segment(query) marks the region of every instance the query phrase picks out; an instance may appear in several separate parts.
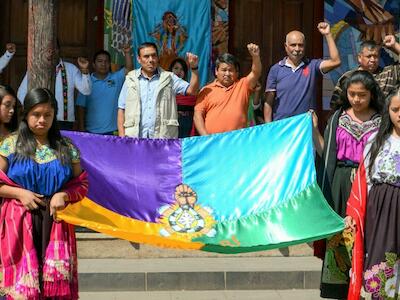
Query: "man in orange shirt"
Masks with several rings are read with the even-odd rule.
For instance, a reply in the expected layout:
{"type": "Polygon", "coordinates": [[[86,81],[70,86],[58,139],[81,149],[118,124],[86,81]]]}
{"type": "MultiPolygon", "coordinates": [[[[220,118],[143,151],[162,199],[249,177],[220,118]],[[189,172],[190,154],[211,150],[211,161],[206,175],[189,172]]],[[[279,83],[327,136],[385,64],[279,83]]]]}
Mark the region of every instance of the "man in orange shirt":
{"type": "Polygon", "coordinates": [[[194,122],[197,130],[200,135],[204,135],[229,131],[246,127],[247,123],[247,116],[249,97],[254,90],[261,74],[262,69],[259,46],[251,43],[246,46],[252,58],[252,68],[250,73],[245,77],[239,79],[239,64],[236,58],[232,55],[228,53],[223,54],[218,57],[216,63],[216,71],[215,69],[216,80],[203,88],[199,94],[195,107],[194,118],[194,122]]]}

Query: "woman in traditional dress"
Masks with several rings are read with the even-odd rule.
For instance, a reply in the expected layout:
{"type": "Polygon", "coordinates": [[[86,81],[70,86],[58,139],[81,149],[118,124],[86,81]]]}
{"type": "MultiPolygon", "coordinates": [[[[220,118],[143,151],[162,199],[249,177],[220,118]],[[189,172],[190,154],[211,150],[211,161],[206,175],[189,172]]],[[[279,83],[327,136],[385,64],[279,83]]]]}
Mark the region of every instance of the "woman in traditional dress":
{"type": "MultiPolygon", "coordinates": [[[[16,130],[17,126],[17,122],[16,103],[16,95],[13,89],[6,85],[0,85],[0,143],[7,135],[16,130]]],[[[0,281],[1,283],[2,274],[0,268],[0,281]]],[[[0,293],[0,299],[4,299],[0,293]]],[[[1,199],[0,204],[1,206],[1,199]]],[[[1,260],[0,265],[1,267],[1,260]]]]}
{"type": "Polygon", "coordinates": [[[0,256],[2,263],[3,278],[0,289],[7,295],[7,299],[78,299],[76,242],[73,226],[56,220],[57,210],[63,209],[68,203],[81,200],[87,192],[87,174],[81,170],[78,149],[67,139],[61,136],[56,124],[57,104],[53,94],[47,89],[37,88],[30,91],[25,97],[24,104],[23,118],[16,133],[5,138],[0,147],[0,197],[4,198],[0,213],[0,256]]]}
{"type": "Polygon", "coordinates": [[[18,122],[17,120],[18,116],[16,110],[16,95],[14,91],[10,86],[4,85],[0,85],[0,142],[6,136],[17,129],[18,122]]]}
{"type": "Polygon", "coordinates": [[[388,96],[379,131],[370,137],[364,151],[364,160],[359,169],[353,185],[347,208],[346,227],[356,232],[356,241],[352,264],[352,280],[348,299],[360,299],[360,294],[366,299],[399,299],[400,295],[399,281],[400,247],[400,120],[400,89],[394,93],[388,96]]]}
{"type": "MultiPolygon", "coordinates": [[[[341,98],[341,103],[328,122],[325,132],[324,137],[319,134],[317,120],[314,116],[314,143],[317,151],[322,157],[321,169],[318,176],[318,181],[325,197],[331,206],[340,216],[345,217],[346,213],[346,204],[350,193],[352,182],[360,161],[364,147],[371,134],[377,131],[380,121],[380,114],[383,101],[383,96],[378,85],[371,74],[366,71],[355,71],[346,82],[341,98]]],[[[349,277],[349,271],[351,263],[350,253],[353,245],[353,240],[350,230],[344,231],[326,240],[326,248],[323,265],[321,283],[321,297],[325,298],[346,299],[348,291],[349,277]]]]}

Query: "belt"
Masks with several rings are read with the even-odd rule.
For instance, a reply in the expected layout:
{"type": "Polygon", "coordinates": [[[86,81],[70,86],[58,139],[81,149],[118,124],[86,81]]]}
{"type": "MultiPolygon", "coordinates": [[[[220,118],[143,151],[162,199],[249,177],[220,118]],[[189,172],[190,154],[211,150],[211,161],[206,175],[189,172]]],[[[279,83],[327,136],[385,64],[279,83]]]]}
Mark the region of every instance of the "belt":
{"type": "Polygon", "coordinates": [[[348,167],[357,168],[359,167],[359,163],[349,160],[345,160],[343,161],[337,161],[337,166],[342,167],[348,167]]]}
{"type": "Polygon", "coordinates": [[[191,111],[179,111],[178,109],[178,115],[180,116],[189,117],[193,116],[193,112],[191,111]]]}
{"type": "Polygon", "coordinates": [[[194,110],[194,106],[180,105],[178,105],[177,110],[180,111],[188,111],[193,112],[194,110]]]}

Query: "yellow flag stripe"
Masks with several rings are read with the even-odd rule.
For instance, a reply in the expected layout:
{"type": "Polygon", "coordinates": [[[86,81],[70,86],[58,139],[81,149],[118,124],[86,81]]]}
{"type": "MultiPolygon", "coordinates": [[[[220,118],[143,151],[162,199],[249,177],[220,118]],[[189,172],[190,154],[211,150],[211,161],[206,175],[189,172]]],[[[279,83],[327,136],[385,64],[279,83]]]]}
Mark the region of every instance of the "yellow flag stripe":
{"type": "Polygon", "coordinates": [[[202,248],[205,244],[197,242],[192,242],[183,236],[177,234],[167,237],[161,236],[159,232],[163,228],[162,224],[146,222],[133,219],[132,218],[120,215],[97,204],[93,201],[86,197],[79,202],[68,205],[64,210],[57,212],[57,218],[63,220],[68,223],[84,227],[119,238],[130,241],[141,243],[153,244],[157,246],[174,248],[198,250],[202,248]]]}

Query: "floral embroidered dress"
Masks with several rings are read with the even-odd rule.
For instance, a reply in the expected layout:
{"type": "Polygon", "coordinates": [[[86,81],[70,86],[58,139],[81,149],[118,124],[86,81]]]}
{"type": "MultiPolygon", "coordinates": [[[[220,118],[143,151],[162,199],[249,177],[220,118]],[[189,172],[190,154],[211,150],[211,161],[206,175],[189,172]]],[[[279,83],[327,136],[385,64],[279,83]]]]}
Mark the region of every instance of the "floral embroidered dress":
{"type": "MultiPolygon", "coordinates": [[[[3,279],[1,283],[0,290],[7,295],[8,299],[41,299],[45,297],[61,299],[78,299],[76,244],[73,226],[62,222],[53,222],[49,214],[49,203],[52,196],[55,192],[63,191],[67,193],[71,202],[78,201],[84,197],[87,191],[87,176],[84,171],[79,177],[73,178],[72,165],[63,165],[49,146],[45,145],[41,146],[36,150],[35,159],[15,160],[16,134],[5,138],[0,147],[0,155],[6,158],[9,164],[7,174],[0,170],[0,182],[8,185],[21,187],[42,195],[47,206],[31,211],[26,210],[19,200],[4,198],[0,213],[0,256],[2,263],[3,279]]],[[[73,164],[80,161],[79,151],[67,140],[73,164]]]]}
{"type": "MultiPolygon", "coordinates": [[[[331,184],[330,204],[337,213],[343,217],[346,215],[346,204],[348,199],[355,174],[362,156],[363,151],[369,137],[378,129],[381,119],[378,114],[373,115],[370,120],[360,123],[353,120],[347,112],[342,112],[339,117],[335,133],[331,138],[335,138],[336,146],[335,152],[336,156],[336,163],[331,184]]],[[[351,265],[351,259],[350,255],[354,240],[350,232],[346,230],[327,239],[325,256],[323,266],[321,282],[321,297],[340,299],[345,299],[347,296],[349,280],[349,272],[351,265]]],[[[326,145],[330,141],[325,141],[326,145]]]]}
{"type": "MultiPolygon", "coordinates": [[[[400,139],[391,135],[383,146],[376,159],[370,177],[368,172],[369,162],[368,155],[365,161],[366,170],[367,194],[365,221],[365,231],[364,244],[365,248],[364,259],[363,287],[361,295],[367,299],[400,299],[399,273],[400,253],[400,143],[400,139]]],[[[367,156],[371,144],[369,143],[365,150],[367,156]]]]}

